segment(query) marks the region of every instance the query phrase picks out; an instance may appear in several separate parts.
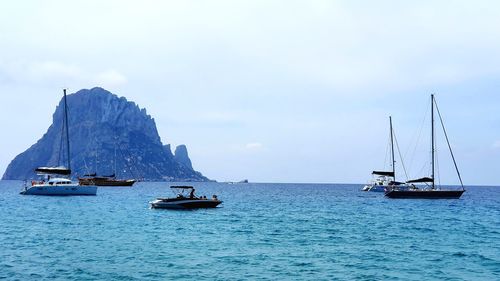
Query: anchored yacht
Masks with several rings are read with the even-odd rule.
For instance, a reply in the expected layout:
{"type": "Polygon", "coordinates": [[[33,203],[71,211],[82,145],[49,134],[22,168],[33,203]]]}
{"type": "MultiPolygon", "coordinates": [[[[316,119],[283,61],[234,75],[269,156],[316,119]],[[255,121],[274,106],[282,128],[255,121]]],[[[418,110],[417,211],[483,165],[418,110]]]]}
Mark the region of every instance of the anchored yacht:
{"type": "Polygon", "coordinates": [[[65,177],[69,175],[71,171],[63,167],[42,167],[35,170],[42,180],[37,181],[31,181],[31,184],[26,183],[24,189],[21,193],[23,195],[38,195],[59,196],[82,195],[96,195],[97,190],[97,186],[83,186],[65,177]]]}
{"type": "MultiPolygon", "coordinates": [[[[71,181],[71,172],[70,149],[68,122],[68,111],[66,93],[66,89],[64,89],[64,107],[63,126],[61,134],[66,140],[65,144],[67,159],[67,166],[47,167],[38,167],[35,171],[40,178],[38,181],[31,181],[31,183],[25,182],[24,189],[19,193],[23,195],[42,195],[55,196],[88,195],[96,195],[97,189],[96,185],[81,185],[77,182],[75,183],[71,181]]],[[[63,142],[61,137],[60,154],[63,150],[63,142]]]]}

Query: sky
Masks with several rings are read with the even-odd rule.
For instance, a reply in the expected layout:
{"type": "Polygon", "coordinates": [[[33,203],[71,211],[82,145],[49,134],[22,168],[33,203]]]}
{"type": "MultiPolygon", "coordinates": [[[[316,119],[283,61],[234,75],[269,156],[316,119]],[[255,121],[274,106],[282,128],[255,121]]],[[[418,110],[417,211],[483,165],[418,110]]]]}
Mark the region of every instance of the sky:
{"type": "MultiPolygon", "coordinates": [[[[64,87],[71,92],[99,86],[136,103],[155,119],[162,142],[175,145],[186,144],[195,169],[217,181],[235,181],[246,179],[257,182],[363,183],[371,179],[371,170],[388,168],[387,151],[389,132],[388,116],[392,116],[402,160],[397,159],[397,174],[405,179],[403,162],[409,178],[429,175],[429,118],[430,94],[435,94],[465,185],[500,185],[500,16],[500,3],[496,1],[292,1],[189,1],[108,1],[2,1],[0,8],[0,121],[4,132],[0,142],[0,171],[4,171],[10,161],[37,141],[46,132],[64,87]]],[[[437,143],[440,183],[458,184],[457,178],[444,141],[438,133],[437,143]]]]}

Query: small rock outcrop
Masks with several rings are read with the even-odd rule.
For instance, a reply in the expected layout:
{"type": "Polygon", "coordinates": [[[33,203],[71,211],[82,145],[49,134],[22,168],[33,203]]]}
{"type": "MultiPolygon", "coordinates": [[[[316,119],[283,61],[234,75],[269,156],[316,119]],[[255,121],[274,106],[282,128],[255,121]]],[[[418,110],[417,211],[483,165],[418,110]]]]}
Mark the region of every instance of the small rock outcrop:
{"type": "MultiPolygon", "coordinates": [[[[69,116],[69,127],[72,171],[74,177],[89,173],[95,173],[103,175],[116,173],[118,177],[139,178],[148,180],[189,181],[205,181],[209,179],[193,169],[185,146],[173,155],[170,149],[170,145],[163,145],[158,133],[154,119],[144,109],[140,109],[135,103],[128,101],[123,97],[119,97],[101,88],[84,89],[67,96],[69,116]]],[[[20,180],[33,178],[33,172],[36,167],[43,166],[55,166],[60,165],[65,156],[64,152],[61,148],[61,138],[63,123],[64,106],[62,99],[53,115],[53,123],[39,141],[24,152],[18,155],[8,166],[3,176],[4,180],[20,180]]]]}
{"type": "Polygon", "coordinates": [[[180,145],[176,147],[174,154],[174,159],[178,162],[192,170],[193,170],[192,164],[190,159],[188,155],[187,147],[184,145],[180,145]]]}

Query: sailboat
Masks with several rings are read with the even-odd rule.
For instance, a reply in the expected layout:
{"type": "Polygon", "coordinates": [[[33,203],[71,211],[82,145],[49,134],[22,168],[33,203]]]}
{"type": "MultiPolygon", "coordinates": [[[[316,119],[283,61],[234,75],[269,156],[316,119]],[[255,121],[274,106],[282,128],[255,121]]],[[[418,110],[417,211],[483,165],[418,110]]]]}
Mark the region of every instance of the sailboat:
{"type": "Polygon", "coordinates": [[[459,199],[465,190],[457,164],[444,126],[442,118],[436,103],[434,95],[431,95],[431,174],[430,176],[412,180],[408,180],[406,184],[410,184],[410,187],[400,188],[395,187],[387,190],[385,196],[392,198],[412,198],[435,199],[459,199]],[[435,141],[434,118],[434,110],[436,107],[447,143],[461,186],[461,190],[451,189],[444,189],[435,185],[435,141]],[[421,188],[413,185],[417,183],[422,183],[426,185],[421,188]]]}
{"type": "Polygon", "coordinates": [[[394,146],[394,139],[392,122],[392,118],[393,117],[389,116],[390,130],[391,157],[392,167],[392,171],[372,171],[372,175],[377,177],[371,180],[373,181],[362,188],[362,191],[385,192],[388,188],[392,188],[392,187],[403,183],[396,181],[395,165],[394,146]]]}
{"type": "Polygon", "coordinates": [[[63,90],[64,96],[64,110],[63,123],[60,152],[62,151],[62,139],[65,135],[67,154],[67,166],[47,167],[40,167],[34,170],[41,179],[37,181],[31,181],[31,183],[25,182],[24,190],[19,193],[25,195],[36,195],[59,196],[91,195],[96,195],[97,190],[97,186],[93,185],[81,185],[71,180],[71,166],[70,147],[68,123],[68,111],[66,93],[66,89],[63,90]]]}
{"type": "MultiPolygon", "coordinates": [[[[128,187],[133,186],[136,181],[135,179],[118,179],[116,176],[117,167],[116,162],[116,144],[115,142],[114,161],[114,171],[112,175],[106,175],[98,176],[97,173],[86,174],[82,177],[78,178],[80,185],[86,185],[107,186],[119,186],[128,187]]],[[[97,159],[96,161],[96,167],[97,165],[97,159]]]]}
{"type": "Polygon", "coordinates": [[[92,174],[88,174],[83,177],[79,177],[79,183],[82,185],[86,185],[107,186],[132,186],[136,181],[137,180],[131,179],[117,179],[115,174],[114,174],[107,176],[108,175],[100,176],[96,176],[98,175],[94,173],[92,174]]]}

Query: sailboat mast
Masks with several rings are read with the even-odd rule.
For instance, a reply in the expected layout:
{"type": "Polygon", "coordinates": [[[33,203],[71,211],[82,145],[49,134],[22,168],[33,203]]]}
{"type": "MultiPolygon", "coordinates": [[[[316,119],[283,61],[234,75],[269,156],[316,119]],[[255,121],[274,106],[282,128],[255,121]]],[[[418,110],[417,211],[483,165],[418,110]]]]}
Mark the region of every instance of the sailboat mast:
{"type": "Polygon", "coordinates": [[[390,124],[390,130],[391,146],[391,150],[392,164],[393,180],[396,181],[395,172],[395,163],[394,148],[393,133],[392,122],[392,118],[393,117],[389,116],[390,124]]]}
{"type": "Polygon", "coordinates": [[[65,118],[66,140],[68,163],[68,169],[71,170],[70,150],[69,132],[68,119],[68,117],[67,100],[66,93],[66,89],[63,89],[64,96],[64,100],[65,118]]]}
{"type": "Polygon", "coordinates": [[[116,155],[117,156],[116,144],[117,142],[116,137],[115,135],[114,151],[114,161],[113,159],[114,165],[114,169],[113,173],[116,177],[117,173],[117,168],[116,157],[117,159],[116,155]]]}
{"type": "Polygon", "coordinates": [[[434,176],[435,172],[435,162],[434,164],[435,159],[435,155],[434,138],[434,94],[431,94],[431,154],[432,154],[431,158],[432,172],[431,176],[432,180],[432,189],[436,188],[435,187],[435,180],[434,176]]]}

